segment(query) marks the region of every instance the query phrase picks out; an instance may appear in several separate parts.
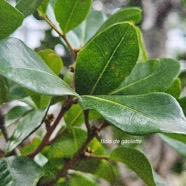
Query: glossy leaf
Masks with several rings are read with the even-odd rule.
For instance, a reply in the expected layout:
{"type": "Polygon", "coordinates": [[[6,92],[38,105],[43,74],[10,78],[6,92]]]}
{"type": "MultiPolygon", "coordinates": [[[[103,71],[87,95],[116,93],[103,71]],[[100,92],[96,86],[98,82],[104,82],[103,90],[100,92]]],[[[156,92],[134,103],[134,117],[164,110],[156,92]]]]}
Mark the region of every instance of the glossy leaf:
{"type": "Polygon", "coordinates": [[[39,51],[38,53],[40,56],[44,61],[56,75],[59,75],[62,69],[63,65],[62,59],[58,56],[56,55],[54,51],[50,49],[46,49],[46,50],[39,51]]]}
{"type": "Polygon", "coordinates": [[[81,105],[83,109],[91,109],[95,110],[102,115],[105,119],[118,128],[125,132],[140,135],[152,133],[157,133],[161,132],[170,133],[186,134],[186,119],[183,113],[181,108],[175,99],[171,96],[167,94],[163,93],[154,93],[150,94],[142,95],[132,96],[134,95],[126,96],[121,96],[117,95],[113,96],[82,96],[81,105]]]}
{"type": "Polygon", "coordinates": [[[2,186],[36,186],[37,183],[42,175],[42,171],[40,167],[37,165],[36,165],[34,161],[28,158],[24,157],[16,157],[12,156],[12,157],[5,158],[1,158],[0,161],[0,182],[2,186]]]}
{"type": "Polygon", "coordinates": [[[0,40],[5,38],[15,31],[22,23],[24,17],[18,10],[13,7],[7,2],[5,0],[1,0],[0,3],[0,26],[0,40]]]}
{"type": "Polygon", "coordinates": [[[180,66],[178,62],[176,60],[170,59],[160,59],[159,61],[153,60],[150,61],[145,63],[140,63],[136,64],[131,73],[120,86],[120,87],[113,91],[111,94],[115,94],[119,95],[123,94],[128,95],[133,95],[150,93],[155,92],[163,92],[167,90],[171,85],[178,75],[180,70],[180,66]]]}
{"type": "Polygon", "coordinates": [[[44,0],[19,0],[19,1],[16,6],[17,9],[25,15],[23,16],[27,16],[34,13],[35,11],[36,13],[37,8],[41,5],[44,0]]]}
{"type": "Polygon", "coordinates": [[[186,135],[176,135],[176,137],[174,133],[173,137],[170,133],[170,135],[166,135],[160,134],[162,135],[159,135],[163,141],[164,141],[178,152],[183,155],[186,156],[186,135]]]}
{"type": "MultiPolygon", "coordinates": [[[[9,93],[9,99],[12,100],[18,100],[24,98],[28,96],[26,92],[26,89],[18,84],[12,81],[11,80],[11,84],[9,90],[10,88],[9,93]]],[[[10,83],[10,80],[9,81],[10,83]]]]}
{"type": "Polygon", "coordinates": [[[138,150],[131,148],[121,147],[116,149],[115,149],[111,152],[110,157],[110,159],[120,162],[124,163],[125,164],[131,169],[135,172],[136,172],[139,177],[149,186],[154,186],[156,185],[154,180],[151,166],[148,160],[144,154],[138,150]]]}
{"type": "Polygon", "coordinates": [[[109,28],[92,39],[79,54],[77,60],[75,75],[75,87],[77,92],[82,95],[88,94],[92,94],[96,95],[100,94],[106,94],[110,92],[121,84],[125,78],[129,74],[136,62],[138,57],[138,45],[137,36],[135,28],[131,24],[127,23],[120,23],[122,24],[117,24],[109,28]]]}
{"type": "Polygon", "coordinates": [[[56,18],[59,23],[62,30],[64,34],[68,32],[70,30],[74,28],[80,24],[86,17],[90,9],[90,5],[91,7],[92,0],[85,0],[87,1],[77,0],[57,0],[55,4],[54,10],[56,18]]]}
{"type": "Polygon", "coordinates": [[[8,101],[9,99],[9,88],[8,83],[6,79],[5,77],[4,79],[4,77],[0,75],[0,104],[2,104],[8,101]]]}
{"type": "Polygon", "coordinates": [[[7,152],[10,152],[15,148],[24,140],[34,132],[41,126],[44,117],[45,117],[47,109],[44,111],[38,111],[38,110],[30,112],[30,113],[25,116],[16,128],[13,133],[9,140],[7,148],[7,152]]]}
{"type": "Polygon", "coordinates": [[[7,127],[12,124],[16,122],[17,121],[22,117],[28,112],[32,109],[31,108],[30,106],[16,106],[14,107],[8,111],[6,115],[5,116],[5,122],[7,127]]]}
{"type": "Polygon", "coordinates": [[[142,17],[142,13],[141,9],[137,8],[127,8],[123,9],[119,11],[114,14],[108,19],[107,19],[98,31],[97,33],[101,32],[102,31],[115,24],[123,22],[131,22],[135,24],[139,23],[141,21],[142,17]]]}
{"type": "Polygon", "coordinates": [[[166,93],[170,94],[171,95],[177,99],[180,97],[181,91],[181,82],[179,78],[176,78],[176,79],[172,84],[166,91],[166,93]]]}
{"type": "Polygon", "coordinates": [[[42,94],[51,95],[77,95],[68,85],[53,73],[50,69],[43,61],[39,56],[39,55],[25,45],[24,43],[17,39],[13,38],[9,38],[9,39],[2,40],[0,43],[0,64],[1,68],[0,70],[0,74],[17,83],[27,88],[42,94]]]}

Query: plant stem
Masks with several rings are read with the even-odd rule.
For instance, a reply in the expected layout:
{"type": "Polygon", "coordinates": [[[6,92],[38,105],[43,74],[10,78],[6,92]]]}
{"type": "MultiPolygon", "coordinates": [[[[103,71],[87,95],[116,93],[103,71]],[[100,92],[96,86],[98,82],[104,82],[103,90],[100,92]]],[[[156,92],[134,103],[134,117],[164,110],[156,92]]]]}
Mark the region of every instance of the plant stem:
{"type": "Polygon", "coordinates": [[[91,130],[89,120],[89,110],[84,110],[84,115],[85,125],[87,129],[87,130],[89,134],[91,130]]]}
{"type": "Polygon", "coordinates": [[[65,42],[69,49],[71,53],[71,55],[74,61],[76,59],[76,55],[77,55],[73,48],[67,39],[65,34],[64,34],[50,21],[46,15],[40,15],[40,17],[48,23],[51,27],[51,28],[55,30],[58,34],[65,42]]]}
{"type": "Polygon", "coordinates": [[[67,97],[65,101],[63,106],[60,111],[52,126],[49,127],[43,139],[40,144],[36,149],[35,151],[27,155],[27,157],[32,158],[44,149],[44,148],[49,142],[49,140],[54,130],[55,130],[59,123],[61,119],[64,115],[67,110],[71,107],[70,97],[71,96],[67,97]]]}
{"type": "MultiPolygon", "coordinates": [[[[91,130],[89,130],[86,141],[83,144],[73,157],[68,161],[62,169],[58,171],[56,178],[52,180],[51,181],[44,184],[46,186],[50,186],[57,182],[57,180],[61,177],[65,176],[66,172],[67,174],[68,169],[70,169],[80,158],[80,157],[94,137],[97,137],[100,131],[104,128],[108,126],[108,123],[106,121],[99,127],[101,128],[94,128],[91,130]]],[[[105,158],[106,160],[106,157],[105,158]]]]}

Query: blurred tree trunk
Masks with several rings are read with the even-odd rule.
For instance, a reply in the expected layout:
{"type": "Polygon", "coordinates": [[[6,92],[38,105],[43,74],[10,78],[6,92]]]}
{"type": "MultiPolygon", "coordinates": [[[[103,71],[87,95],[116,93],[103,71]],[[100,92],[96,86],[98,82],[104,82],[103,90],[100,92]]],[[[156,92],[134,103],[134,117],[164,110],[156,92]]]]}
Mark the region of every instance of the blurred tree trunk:
{"type": "Polygon", "coordinates": [[[143,10],[144,14],[144,20],[143,18],[142,28],[144,35],[144,39],[148,55],[151,58],[155,58],[166,57],[166,46],[167,34],[166,21],[169,14],[169,13],[179,5],[179,0],[143,0],[142,3],[143,10]]]}

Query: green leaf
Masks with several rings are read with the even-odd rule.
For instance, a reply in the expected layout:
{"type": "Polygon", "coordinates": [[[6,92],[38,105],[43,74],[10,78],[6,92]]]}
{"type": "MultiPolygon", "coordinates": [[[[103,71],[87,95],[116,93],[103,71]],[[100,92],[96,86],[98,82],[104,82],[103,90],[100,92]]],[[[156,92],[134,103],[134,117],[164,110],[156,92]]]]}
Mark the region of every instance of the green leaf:
{"type": "Polygon", "coordinates": [[[109,28],[93,38],[78,55],[77,60],[75,75],[75,85],[76,91],[80,94],[97,94],[106,94],[110,92],[120,85],[123,81],[129,74],[136,62],[138,57],[138,47],[137,34],[135,29],[132,24],[126,23],[122,23],[113,26],[109,28]]]}
{"type": "Polygon", "coordinates": [[[86,19],[87,20],[84,20],[82,24],[78,27],[73,30],[74,32],[78,37],[80,41],[80,45],[79,47],[83,46],[92,38],[99,28],[104,22],[106,20],[106,16],[104,13],[100,11],[96,11],[91,9],[90,13],[89,14],[86,19]]]}
{"type": "MultiPolygon", "coordinates": [[[[71,107],[69,111],[68,110],[64,116],[64,119],[67,126],[68,127],[79,126],[84,123],[84,116],[83,111],[79,105],[80,104],[76,104],[71,107]]],[[[102,117],[99,114],[94,111],[90,111],[89,116],[89,121],[96,120],[100,119],[102,117]]]]}
{"type": "Polygon", "coordinates": [[[29,48],[21,41],[17,39],[13,38],[9,38],[9,39],[2,40],[0,43],[0,74],[17,83],[27,88],[42,94],[51,95],[73,95],[77,96],[77,94],[63,81],[53,73],[50,69],[43,61],[40,57],[39,55],[29,48]]]}
{"type": "Polygon", "coordinates": [[[9,81],[9,85],[10,83],[9,90],[10,88],[9,93],[9,99],[12,100],[18,100],[24,98],[28,96],[26,92],[26,89],[23,87],[19,85],[12,81],[11,80],[11,84],[9,79],[9,81]]]}
{"type": "Polygon", "coordinates": [[[167,134],[165,135],[161,134],[161,136],[159,133],[159,135],[161,138],[163,140],[169,145],[181,154],[185,156],[186,156],[186,135],[171,134],[167,134]]]}
{"type": "Polygon", "coordinates": [[[176,79],[172,84],[166,91],[166,93],[167,93],[171,95],[177,99],[178,99],[181,93],[181,82],[179,78],[176,78],[176,79]]]}
{"type": "Polygon", "coordinates": [[[34,161],[28,158],[24,157],[9,157],[7,158],[1,158],[0,161],[0,182],[2,186],[36,186],[37,183],[42,175],[42,173],[41,168],[37,165],[36,165],[34,161]]]}
{"type": "Polygon", "coordinates": [[[76,153],[79,148],[83,143],[86,139],[86,132],[83,130],[78,128],[74,128],[64,134],[62,137],[51,145],[48,152],[48,159],[63,158],[70,158],[76,153]]]}
{"type": "Polygon", "coordinates": [[[2,104],[8,101],[9,99],[9,88],[8,83],[6,79],[5,77],[4,79],[4,77],[0,75],[0,91],[1,89],[0,94],[0,104],[2,104]]]}
{"type": "Polygon", "coordinates": [[[95,110],[102,115],[105,119],[118,128],[125,132],[137,135],[140,135],[152,133],[157,133],[161,132],[170,133],[186,134],[186,119],[183,113],[181,108],[176,100],[171,96],[167,94],[163,93],[151,93],[153,94],[139,95],[121,96],[117,95],[113,96],[82,96],[81,105],[83,109],[91,109],[95,110]]]}
{"type": "Polygon", "coordinates": [[[44,111],[40,111],[36,110],[29,113],[25,116],[16,128],[13,133],[9,140],[7,148],[7,152],[10,152],[15,148],[24,140],[34,132],[40,127],[46,114],[47,110],[47,109],[44,111]]]}
{"type": "Polygon", "coordinates": [[[50,0],[43,0],[42,4],[38,7],[38,11],[40,15],[45,16],[46,15],[46,11],[50,0]]]}
{"type": "Polygon", "coordinates": [[[19,0],[19,1],[16,6],[17,9],[25,15],[23,16],[27,16],[36,12],[37,8],[42,4],[43,0],[19,0]]]}
{"type": "Polygon", "coordinates": [[[92,0],[69,0],[57,0],[55,4],[54,10],[56,18],[59,23],[62,30],[64,34],[68,32],[70,30],[74,28],[80,24],[86,17],[89,11],[91,6],[92,0]]]}
{"type": "Polygon", "coordinates": [[[38,109],[45,109],[49,103],[51,99],[51,96],[43,95],[37,93],[30,90],[27,90],[27,93],[31,98],[38,109]]]}
{"type": "Polygon", "coordinates": [[[119,11],[114,14],[106,21],[104,23],[98,31],[97,33],[101,33],[100,32],[115,24],[123,22],[131,22],[135,24],[139,23],[141,21],[142,17],[142,13],[141,9],[137,8],[127,8],[123,9],[119,11]]]}
{"type": "Polygon", "coordinates": [[[97,182],[96,183],[96,178],[94,178],[94,176],[90,174],[86,173],[83,173],[79,171],[73,171],[70,175],[70,186],[88,186],[86,185],[91,186],[99,186],[97,182]]]}
{"type": "Polygon", "coordinates": [[[46,49],[46,50],[39,51],[38,53],[40,56],[44,61],[56,75],[59,75],[63,66],[63,64],[62,59],[58,56],[56,55],[54,51],[50,49],[46,49]]]}
{"type": "Polygon", "coordinates": [[[0,35],[0,40],[5,38],[15,31],[22,23],[24,17],[18,10],[13,7],[7,2],[3,0],[1,0],[0,3],[0,35]]]}
{"type": "Polygon", "coordinates": [[[123,147],[119,147],[119,148],[113,150],[110,155],[110,159],[121,162],[125,164],[131,169],[136,172],[139,177],[149,186],[154,186],[156,185],[154,180],[151,166],[148,160],[144,154],[138,150],[130,148],[123,147]]]}
{"type": "Polygon", "coordinates": [[[20,152],[22,156],[26,156],[27,154],[31,153],[38,147],[41,142],[41,139],[40,138],[36,138],[36,137],[32,140],[34,141],[32,141],[28,144],[26,144],[22,149],[21,147],[20,152]]]}
{"type": "Polygon", "coordinates": [[[160,59],[159,61],[155,60],[152,60],[145,63],[140,63],[136,64],[131,73],[119,87],[110,94],[115,94],[119,95],[123,94],[128,95],[132,94],[133,95],[150,93],[155,92],[163,92],[167,90],[171,85],[178,75],[180,70],[180,66],[178,62],[176,60],[170,59],[160,59]]]}
{"type": "Polygon", "coordinates": [[[138,27],[136,27],[136,29],[138,37],[139,49],[139,53],[138,62],[146,62],[148,58],[147,59],[147,55],[144,44],[142,33],[138,27]]]}
{"type": "Polygon", "coordinates": [[[30,106],[17,106],[13,107],[13,108],[9,110],[5,116],[5,122],[7,127],[13,123],[15,123],[17,121],[28,112],[32,109],[31,108],[30,106]]]}

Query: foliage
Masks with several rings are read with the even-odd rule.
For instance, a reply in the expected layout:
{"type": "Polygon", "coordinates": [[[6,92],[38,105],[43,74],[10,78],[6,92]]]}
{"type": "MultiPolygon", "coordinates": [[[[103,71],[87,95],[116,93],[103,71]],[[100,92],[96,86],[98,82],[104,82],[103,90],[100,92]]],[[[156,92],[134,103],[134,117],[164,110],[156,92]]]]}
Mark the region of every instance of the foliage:
{"type": "Polygon", "coordinates": [[[124,147],[124,141],[119,139],[111,140],[105,140],[103,134],[99,138],[99,133],[104,131],[106,127],[118,128],[123,136],[130,134],[135,136],[140,135],[147,135],[153,133],[161,133],[160,137],[174,148],[185,155],[185,151],[177,146],[181,145],[185,148],[186,138],[186,120],[181,105],[185,111],[185,104],[182,99],[179,99],[181,90],[178,77],[180,72],[179,62],[174,59],[147,59],[141,31],[135,24],[141,23],[142,13],[139,8],[127,8],[117,12],[105,21],[105,15],[90,9],[92,0],[67,0],[45,1],[38,0],[30,1],[20,0],[14,8],[4,0],[0,0],[0,88],[0,103],[5,104],[17,99],[27,105],[14,107],[4,116],[0,113],[0,127],[7,144],[6,150],[0,159],[0,181],[2,186],[15,185],[23,186],[28,185],[68,185],[73,186],[88,185],[99,186],[99,178],[104,179],[113,184],[118,177],[117,162],[123,163],[136,173],[147,185],[152,186],[156,185],[157,180],[153,169],[145,154],[139,150],[139,145],[128,145],[131,147],[124,147]],[[64,45],[68,50],[73,63],[62,76],[61,72],[64,65],[61,58],[51,49],[35,52],[18,39],[8,36],[19,27],[25,17],[37,11],[39,17],[47,22],[58,34],[64,45]],[[57,115],[50,114],[49,109],[57,103],[60,108],[57,115]],[[118,147],[108,153],[108,148],[105,144],[116,143],[118,147]],[[74,48],[72,34],[78,41],[78,49],[74,48]],[[9,125],[16,125],[13,133],[9,135],[9,125]],[[97,19],[94,29],[92,26],[97,19]]]}

